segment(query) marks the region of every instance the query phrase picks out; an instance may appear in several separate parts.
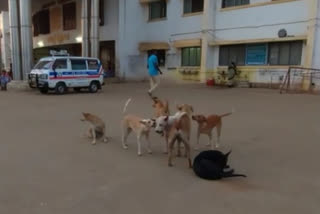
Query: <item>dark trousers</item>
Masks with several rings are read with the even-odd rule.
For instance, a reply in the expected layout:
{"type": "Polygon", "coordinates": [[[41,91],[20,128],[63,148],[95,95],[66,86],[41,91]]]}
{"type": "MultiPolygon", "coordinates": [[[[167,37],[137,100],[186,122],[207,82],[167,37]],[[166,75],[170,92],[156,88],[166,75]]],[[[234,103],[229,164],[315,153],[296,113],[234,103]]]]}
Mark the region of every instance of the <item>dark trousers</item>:
{"type": "Polygon", "coordinates": [[[1,84],[1,91],[7,91],[7,84],[1,84]]]}

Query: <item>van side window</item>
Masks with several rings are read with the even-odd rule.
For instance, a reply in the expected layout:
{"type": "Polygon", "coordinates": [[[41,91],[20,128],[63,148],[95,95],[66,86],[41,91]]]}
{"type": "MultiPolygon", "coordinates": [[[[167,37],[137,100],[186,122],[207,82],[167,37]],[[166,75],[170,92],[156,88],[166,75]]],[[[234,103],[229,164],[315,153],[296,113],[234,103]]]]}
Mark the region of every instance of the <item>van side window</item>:
{"type": "Polygon", "coordinates": [[[57,69],[67,69],[67,60],[65,59],[56,59],[53,65],[54,68],[57,69]]]}
{"type": "Polygon", "coordinates": [[[86,60],[78,59],[71,59],[71,62],[72,70],[87,70],[86,60]]]}
{"type": "Polygon", "coordinates": [[[96,60],[88,60],[88,69],[91,70],[97,70],[99,67],[98,61],[96,60]]]}

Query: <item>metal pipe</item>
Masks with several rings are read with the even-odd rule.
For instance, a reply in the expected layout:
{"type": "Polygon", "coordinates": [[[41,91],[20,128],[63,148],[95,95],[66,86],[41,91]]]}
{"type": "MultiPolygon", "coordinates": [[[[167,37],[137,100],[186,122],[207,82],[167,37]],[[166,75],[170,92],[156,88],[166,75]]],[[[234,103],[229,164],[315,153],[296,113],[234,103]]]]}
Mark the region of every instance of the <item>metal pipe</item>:
{"type": "Polygon", "coordinates": [[[89,25],[88,17],[88,0],[82,0],[82,13],[81,17],[82,23],[81,21],[82,27],[82,56],[88,57],[89,55],[89,37],[88,33],[89,29],[88,23],[89,25]]]}
{"type": "Polygon", "coordinates": [[[20,42],[18,16],[18,7],[17,0],[9,0],[9,17],[10,27],[11,47],[11,57],[12,65],[13,79],[16,80],[22,80],[21,69],[21,65],[20,46],[20,42]]]}
{"type": "Polygon", "coordinates": [[[99,57],[99,0],[91,0],[91,33],[90,37],[91,41],[91,56],[94,57],[99,57]]]}
{"type": "Polygon", "coordinates": [[[27,74],[31,71],[33,63],[33,46],[32,35],[31,14],[31,0],[20,0],[20,15],[21,43],[21,47],[22,67],[22,79],[25,79],[27,74]]]}

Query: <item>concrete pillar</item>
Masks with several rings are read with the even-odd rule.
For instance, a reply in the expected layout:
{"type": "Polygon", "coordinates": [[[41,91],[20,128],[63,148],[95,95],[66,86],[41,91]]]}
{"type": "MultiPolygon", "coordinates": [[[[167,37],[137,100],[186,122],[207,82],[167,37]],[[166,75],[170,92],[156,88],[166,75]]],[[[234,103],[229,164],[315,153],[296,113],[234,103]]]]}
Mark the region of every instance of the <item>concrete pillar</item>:
{"type": "Polygon", "coordinates": [[[20,17],[21,37],[21,47],[22,67],[22,79],[26,79],[27,78],[27,74],[30,73],[33,65],[33,49],[32,32],[31,11],[31,0],[20,0],[20,17]]]}
{"type": "Polygon", "coordinates": [[[128,72],[128,65],[126,49],[126,42],[127,44],[126,35],[126,28],[127,12],[126,14],[127,8],[127,1],[125,0],[119,0],[118,2],[119,6],[119,10],[118,23],[119,23],[118,30],[118,39],[116,43],[116,48],[117,46],[116,53],[116,59],[118,67],[118,76],[123,82],[126,78],[126,72],[128,72]]]}
{"type": "Polygon", "coordinates": [[[99,0],[91,0],[91,33],[90,37],[91,47],[91,57],[99,57],[99,0]]]}
{"type": "Polygon", "coordinates": [[[89,28],[88,23],[89,25],[88,16],[88,0],[82,0],[82,12],[81,16],[82,34],[82,56],[88,57],[89,55],[89,28]]]}
{"type": "Polygon", "coordinates": [[[208,31],[211,27],[209,26],[211,22],[210,21],[210,17],[212,17],[210,9],[211,9],[210,4],[210,0],[204,0],[204,8],[202,20],[202,24],[201,43],[201,58],[200,77],[200,81],[203,82],[206,80],[207,66],[208,54],[208,31]]]}
{"type": "MultiPolygon", "coordinates": [[[[307,1],[309,13],[308,33],[307,41],[306,45],[305,56],[304,68],[305,67],[311,68],[313,65],[314,56],[315,52],[315,43],[316,37],[315,39],[317,25],[318,9],[319,0],[309,0],[311,1],[307,1]]],[[[311,84],[311,80],[308,76],[303,79],[303,90],[307,91],[310,90],[311,84]]]]}
{"type": "Polygon", "coordinates": [[[11,59],[12,65],[13,79],[16,80],[22,80],[21,64],[20,47],[19,25],[18,14],[18,7],[17,0],[9,0],[9,18],[10,26],[11,46],[11,59]]]}

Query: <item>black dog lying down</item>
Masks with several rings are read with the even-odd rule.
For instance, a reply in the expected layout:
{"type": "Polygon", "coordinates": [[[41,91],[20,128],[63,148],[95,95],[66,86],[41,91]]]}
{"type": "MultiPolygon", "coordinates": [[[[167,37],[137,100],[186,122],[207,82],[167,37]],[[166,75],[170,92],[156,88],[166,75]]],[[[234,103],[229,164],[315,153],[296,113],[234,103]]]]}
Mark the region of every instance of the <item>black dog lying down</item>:
{"type": "Polygon", "coordinates": [[[193,169],[196,175],[204,179],[213,180],[219,180],[223,178],[234,177],[246,177],[246,175],[238,174],[234,174],[234,170],[230,168],[227,164],[228,160],[228,156],[230,155],[231,151],[226,154],[223,154],[222,152],[214,150],[209,150],[211,151],[204,151],[199,154],[194,160],[193,167],[193,169]]]}

